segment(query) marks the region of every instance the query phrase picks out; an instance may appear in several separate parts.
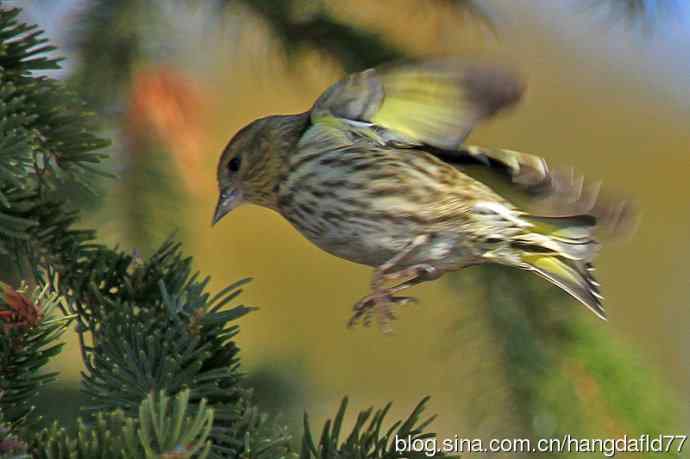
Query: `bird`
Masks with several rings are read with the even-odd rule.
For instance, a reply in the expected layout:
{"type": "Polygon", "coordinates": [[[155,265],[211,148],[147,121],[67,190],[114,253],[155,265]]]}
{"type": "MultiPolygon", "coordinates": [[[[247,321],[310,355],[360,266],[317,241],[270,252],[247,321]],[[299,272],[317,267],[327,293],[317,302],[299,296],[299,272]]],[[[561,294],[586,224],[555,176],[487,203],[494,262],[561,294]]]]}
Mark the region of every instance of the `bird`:
{"type": "Polygon", "coordinates": [[[275,115],[257,119],[236,132],[220,155],[217,170],[219,197],[212,220],[213,226],[240,204],[251,203],[278,212],[306,238],[327,253],[374,268],[369,294],[355,303],[349,327],[361,322],[368,326],[374,317],[384,332],[390,332],[394,306],[417,302],[413,297],[398,295],[404,289],[474,265],[499,264],[535,273],[574,297],[600,318],[606,320],[600,287],[594,276],[593,260],[600,248],[599,227],[617,228],[632,212],[625,200],[603,205],[599,196],[600,183],[589,184],[572,171],[552,170],[542,157],[512,150],[464,144],[473,127],[516,105],[527,88],[520,74],[502,65],[445,57],[386,64],[347,75],[325,90],[308,110],[299,114],[275,115]],[[536,202],[546,203],[551,212],[537,213],[520,206],[491,185],[493,179],[536,202]]]}

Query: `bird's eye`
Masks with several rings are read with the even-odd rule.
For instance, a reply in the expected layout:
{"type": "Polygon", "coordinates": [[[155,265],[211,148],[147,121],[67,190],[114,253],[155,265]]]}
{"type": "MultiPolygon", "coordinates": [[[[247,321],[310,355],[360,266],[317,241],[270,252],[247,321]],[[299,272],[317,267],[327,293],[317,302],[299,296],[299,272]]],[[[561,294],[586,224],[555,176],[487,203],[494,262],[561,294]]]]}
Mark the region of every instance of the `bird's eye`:
{"type": "Polygon", "coordinates": [[[232,172],[238,172],[240,168],[241,160],[239,156],[235,156],[228,164],[228,169],[232,172]]]}

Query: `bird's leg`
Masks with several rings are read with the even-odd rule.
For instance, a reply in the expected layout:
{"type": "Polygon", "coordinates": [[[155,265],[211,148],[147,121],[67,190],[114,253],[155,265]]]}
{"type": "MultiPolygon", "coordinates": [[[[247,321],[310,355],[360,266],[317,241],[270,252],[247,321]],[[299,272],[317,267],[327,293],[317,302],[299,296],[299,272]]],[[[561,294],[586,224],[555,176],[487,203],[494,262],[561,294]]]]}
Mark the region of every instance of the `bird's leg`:
{"type": "Polygon", "coordinates": [[[399,252],[391,258],[376,268],[371,283],[371,289],[374,290],[380,289],[385,281],[384,276],[414,250],[428,241],[430,236],[427,233],[416,237],[399,252]]]}
{"type": "MultiPolygon", "coordinates": [[[[390,276],[395,276],[398,278],[405,278],[411,276],[411,278],[386,290],[387,293],[392,294],[403,290],[427,281],[438,279],[443,273],[441,270],[429,264],[418,264],[397,272],[395,273],[391,273],[390,276]]],[[[388,277],[386,280],[390,280],[388,277]]]]}
{"type": "Polygon", "coordinates": [[[415,301],[413,298],[392,296],[393,293],[438,276],[436,267],[426,264],[420,264],[401,269],[396,271],[392,271],[400,262],[414,250],[428,241],[429,235],[419,235],[397,254],[377,268],[372,279],[371,285],[372,293],[356,304],[354,308],[354,313],[348,325],[353,326],[360,318],[364,317],[364,322],[367,326],[373,308],[376,312],[379,324],[384,331],[390,331],[388,324],[394,317],[391,311],[391,304],[403,304],[415,301]],[[385,283],[410,277],[412,278],[391,288],[384,288],[385,283]]]}
{"type": "Polygon", "coordinates": [[[380,285],[370,294],[357,303],[354,307],[354,313],[348,324],[350,328],[362,319],[365,326],[369,325],[372,312],[376,312],[378,322],[384,334],[391,331],[390,322],[396,318],[391,310],[391,305],[402,305],[416,302],[416,298],[395,296],[393,294],[423,282],[435,279],[442,275],[442,271],[429,264],[417,264],[392,273],[387,273],[381,276],[380,285]],[[386,282],[399,280],[400,279],[408,279],[392,287],[384,288],[381,286],[386,282]]]}

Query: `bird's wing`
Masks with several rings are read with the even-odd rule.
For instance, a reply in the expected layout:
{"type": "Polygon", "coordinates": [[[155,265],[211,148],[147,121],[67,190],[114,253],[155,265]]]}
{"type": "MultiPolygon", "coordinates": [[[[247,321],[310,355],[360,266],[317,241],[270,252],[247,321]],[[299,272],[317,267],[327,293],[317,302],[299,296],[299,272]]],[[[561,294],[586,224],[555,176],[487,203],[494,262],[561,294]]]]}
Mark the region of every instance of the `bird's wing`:
{"type": "Polygon", "coordinates": [[[512,72],[494,65],[466,63],[457,59],[439,59],[375,68],[352,74],[333,85],[322,94],[312,108],[311,119],[314,124],[343,121],[355,127],[359,124],[371,134],[377,131],[381,138],[402,145],[415,145],[424,144],[443,149],[455,149],[459,147],[475,124],[494,115],[500,110],[513,105],[520,99],[524,89],[522,81],[512,72]]]}
{"type": "Polygon", "coordinates": [[[511,150],[464,145],[454,150],[448,150],[424,147],[419,148],[437,157],[475,179],[488,185],[502,195],[510,199],[515,199],[518,193],[523,193],[533,203],[548,204],[552,209],[565,206],[573,213],[577,207],[580,213],[586,213],[594,204],[598,195],[599,184],[585,184],[584,177],[575,175],[573,171],[551,170],[545,160],[538,156],[511,150]]]}
{"type": "Polygon", "coordinates": [[[535,212],[546,215],[561,215],[588,214],[596,217],[600,237],[624,237],[632,233],[637,223],[638,214],[634,202],[601,189],[601,182],[588,181],[572,169],[551,169],[543,158],[538,156],[506,149],[492,149],[481,147],[464,145],[453,151],[426,148],[425,151],[435,156],[473,178],[489,186],[500,195],[516,203],[533,213],[535,212]]]}
{"type": "Polygon", "coordinates": [[[553,175],[544,159],[535,155],[504,149],[497,149],[466,145],[462,145],[459,149],[450,150],[420,147],[424,151],[433,155],[447,163],[473,175],[475,170],[484,179],[491,181],[494,175],[504,179],[509,179],[510,183],[532,194],[543,194],[554,190],[553,175]]]}

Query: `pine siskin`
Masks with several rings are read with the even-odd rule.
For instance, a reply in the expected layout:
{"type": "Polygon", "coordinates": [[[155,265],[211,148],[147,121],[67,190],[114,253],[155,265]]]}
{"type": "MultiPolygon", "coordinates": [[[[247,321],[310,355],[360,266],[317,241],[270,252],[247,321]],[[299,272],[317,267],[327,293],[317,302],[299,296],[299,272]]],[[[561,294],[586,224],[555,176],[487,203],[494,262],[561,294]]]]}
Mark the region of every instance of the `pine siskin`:
{"type": "MultiPolygon", "coordinates": [[[[592,274],[592,260],[599,246],[593,232],[597,226],[596,187],[585,188],[576,177],[552,173],[542,158],[513,151],[462,145],[473,125],[518,102],[525,86],[512,72],[494,66],[464,63],[450,58],[366,70],[349,76],[329,88],[306,113],[260,118],[237,132],[224,150],[217,167],[220,193],[213,224],[244,201],[276,210],[318,247],[341,258],[375,267],[370,294],[355,305],[350,325],[361,319],[368,325],[373,311],[384,331],[393,317],[390,306],[415,301],[395,294],[411,286],[471,265],[496,263],[532,271],[566,291],[601,318],[606,319],[598,284],[592,274]],[[508,179],[512,188],[548,198],[567,196],[569,216],[535,216],[520,209],[471,174],[476,170],[508,179]]],[[[610,222],[620,222],[629,211],[624,205],[597,212],[610,222]]]]}

